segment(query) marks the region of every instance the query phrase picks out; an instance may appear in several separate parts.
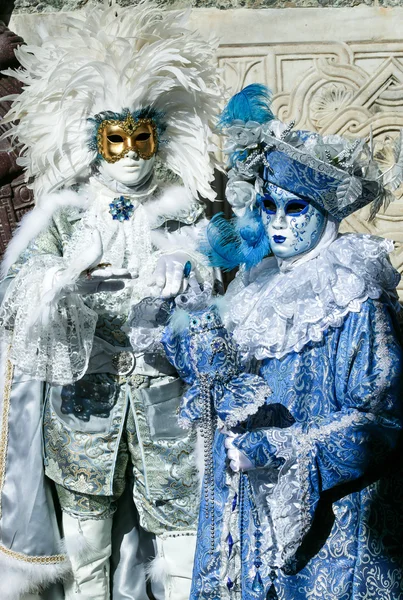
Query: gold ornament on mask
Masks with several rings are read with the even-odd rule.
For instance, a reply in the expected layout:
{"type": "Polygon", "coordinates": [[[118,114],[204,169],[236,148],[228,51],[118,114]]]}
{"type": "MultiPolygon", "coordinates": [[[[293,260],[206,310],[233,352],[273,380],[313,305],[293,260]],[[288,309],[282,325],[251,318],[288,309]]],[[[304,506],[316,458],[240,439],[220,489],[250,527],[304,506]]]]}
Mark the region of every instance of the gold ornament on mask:
{"type": "Polygon", "coordinates": [[[103,120],[98,129],[97,138],[98,152],[107,162],[112,163],[116,162],[125,156],[129,151],[133,151],[142,159],[147,160],[156,154],[158,147],[158,137],[156,125],[152,119],[146,118],[141,118],[135,121],[132,115],[129,113],[124,121],[112,120],[103,120]]]}

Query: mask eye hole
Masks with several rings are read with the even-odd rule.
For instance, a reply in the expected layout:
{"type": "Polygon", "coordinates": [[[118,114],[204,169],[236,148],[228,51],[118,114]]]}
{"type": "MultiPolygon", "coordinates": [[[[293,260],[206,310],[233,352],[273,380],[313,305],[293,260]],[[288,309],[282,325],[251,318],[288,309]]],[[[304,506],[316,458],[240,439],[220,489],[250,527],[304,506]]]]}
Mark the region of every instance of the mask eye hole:
{"type": "Polygon", "coordinates": [[[287,215],[296,216],[303,214],[307,212],[309,206],[308,202],[307,202],[303,200],[291,200],[287,205],[285,211],[287,215]]]}
{"type": "Polygon", "coordinates": [[[112,134],[107,136],[108,141],[112,143],[121,143],[124,141],[122,137],[122,136],[116,134],[112,134]]]}
{"type": "Polygon", "coordinates": [[[262,205],[265,212],[271,215],[275,214],[277,209],[276,205],[272,199],[267,197],[263,197],[262,201],[262,205]]]}
{"type": "Polygon", "coordinates": [[[136,139],[137,142],[144,142],[149,140],[151,136],[151,134],[146,132],[139,134],[136,139]]]}

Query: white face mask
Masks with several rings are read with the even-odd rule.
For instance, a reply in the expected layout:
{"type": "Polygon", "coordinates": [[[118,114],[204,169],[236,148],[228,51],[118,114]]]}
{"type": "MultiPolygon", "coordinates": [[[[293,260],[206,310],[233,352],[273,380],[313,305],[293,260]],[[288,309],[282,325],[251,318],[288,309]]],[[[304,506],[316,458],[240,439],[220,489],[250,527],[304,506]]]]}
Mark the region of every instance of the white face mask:
{"type": "Polygon", "coordinates": [[[99,168],[100,175],[105,175],[119,183],[123,184],[128,187],[133,187],[138,185],[147,179],[154,167],[155,160],[155,156],[152,157],[146,160],[137,156],[134,152],[130,151],[124,157],[117,161],[112,163],[102,159],[99,168]]]}
{"type": "Polygon", "coordinates": [[[306,252],[314,248],[321,238],[326,222],[326,215],[317,209],[313,205],[297,196],[268,182],[265,186],[266,192],[264,196],[259,195],[258,199],[262,208],[262,214],[268,236],[271,249],[274,255],[283,259],[292,257],[306,252]]]}

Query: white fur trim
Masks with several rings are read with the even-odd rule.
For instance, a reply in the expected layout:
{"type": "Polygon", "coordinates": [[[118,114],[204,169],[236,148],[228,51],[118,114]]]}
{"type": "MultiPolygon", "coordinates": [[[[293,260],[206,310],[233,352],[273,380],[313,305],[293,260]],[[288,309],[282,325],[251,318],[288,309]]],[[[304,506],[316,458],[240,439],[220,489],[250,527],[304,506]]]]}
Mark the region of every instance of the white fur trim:
{"type": "Polygon", "coordinates": [[[147,578],[153,582],[157,582],[161,583],[166,584],[170,576],[169,564],[166,558],[162,556],[157,556],[151,561],[146,565],[145,569],[147,578]]]}
{"type": "Polygon", "coordinates": [[[54,565],[42,565],[29,563],[24,561],[11,558],[2,554],[0,549],[0,596],[1,600],[19,600],[23,594],[37,592],[46,586],[61,580],[70,574],[71,570],[70,564],[67,559],[62,563],[54,565]]]}
{"type": "Polygon", "coordinates": [[[192,209],[196,210],[200,207],[200,203],[195,200],[183,186],[178,185],[165,188],[159,197],[150,198],[145,205],[150,226],[152,228],[160,226],[162,217],[164,221],[169,220],[179,220],[183,217],[189,215],[192,209]]]}
{"type": "Polygon", "coordinates": [[[8,246],[1,267],[0,277],[5,277],[10,267],[17,261],[19,257],[27,248],[32,240],[48,227],[55,213],[62,208],[71,207],[85,208],[88,204],[88,198],[84,193],[80,194],[71,190],[62,190],[61,192],[49,194],[41,198],[40,203],[23,217],[8,246]]]}

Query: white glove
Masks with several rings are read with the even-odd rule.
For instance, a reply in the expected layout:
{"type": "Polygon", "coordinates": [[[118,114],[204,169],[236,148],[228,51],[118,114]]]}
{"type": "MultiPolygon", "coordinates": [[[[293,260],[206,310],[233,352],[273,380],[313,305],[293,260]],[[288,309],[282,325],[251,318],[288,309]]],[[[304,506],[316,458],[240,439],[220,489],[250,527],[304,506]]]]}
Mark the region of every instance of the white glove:
{"type": "Polygon", "coordinates": [[[177,251],[170,254],[163,255],[159,258],[154,272],[149,283],[152,295],[165,298],[173,297],[187,290],[189,277],[185,277],[184,268],[187,262],[191,262],[189,255],[181,251],[177,251]]]}
{"type": "Polygon", "coordinates": [[[254,467],[253,463],[242,453],[233,445],[233,440],[239,435],[229,431],[224,432],[227,436],[225,443],[225,447],[227,450],[227,456],[230,461],[230,467],[234,472],[245,471],[253,469],[254,467]]]}
{"type": "Polygon", "coordinates": [[[111,292],[120,290],[125,287],[125,280],[131,279],[131,274],[125,269],[116,269],[108,266],[107,268],[94,270],[89,277],[82,275],[79,278],[75,283],[71,290],[65,290],[69,293],[74,292],[83,295],[92,294],[102,292],[111,292]]]}

